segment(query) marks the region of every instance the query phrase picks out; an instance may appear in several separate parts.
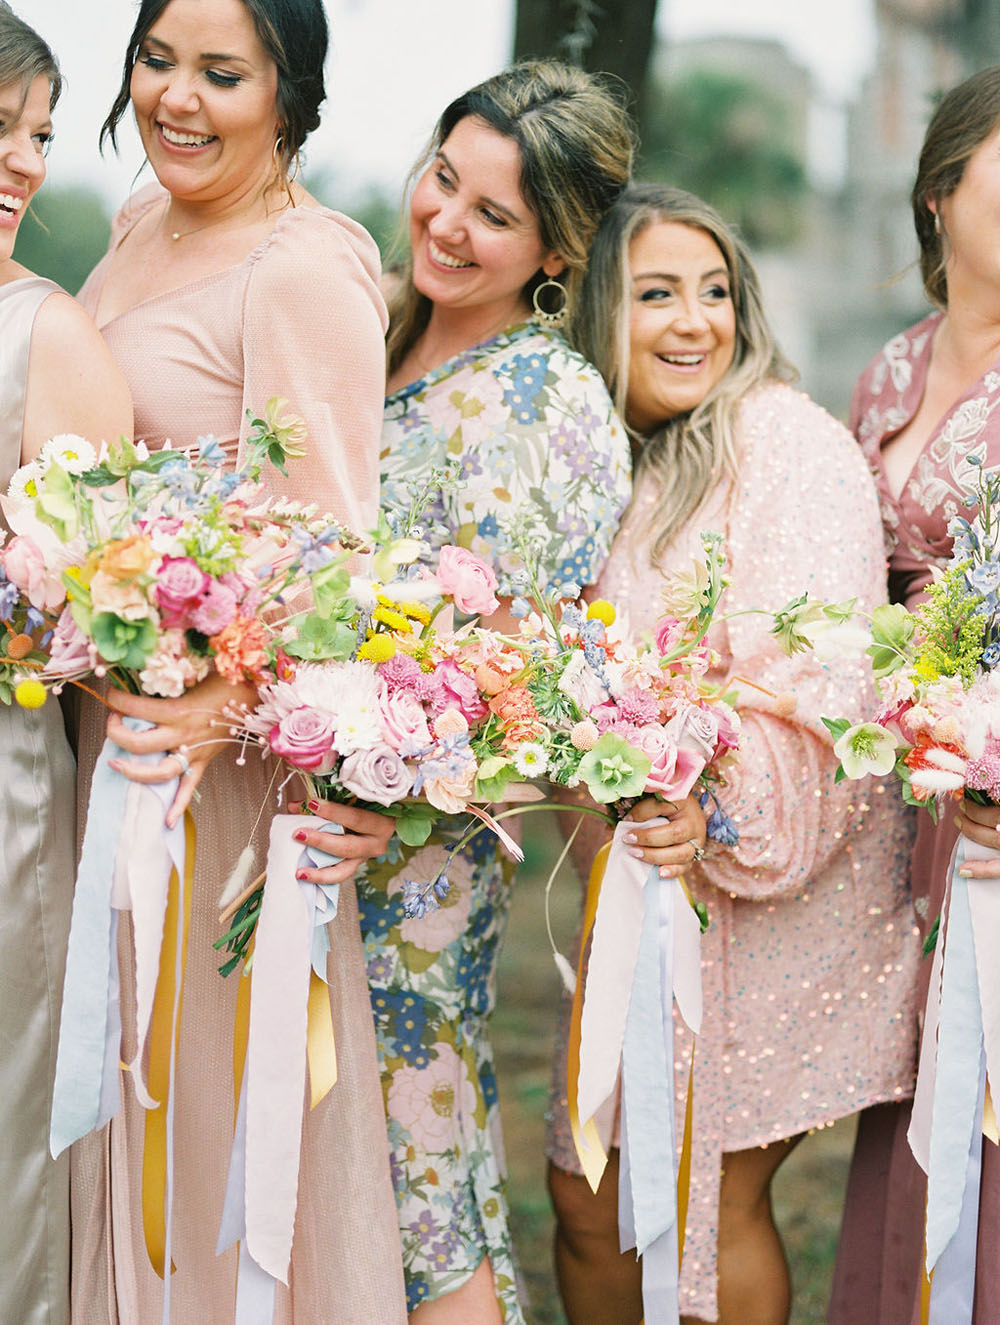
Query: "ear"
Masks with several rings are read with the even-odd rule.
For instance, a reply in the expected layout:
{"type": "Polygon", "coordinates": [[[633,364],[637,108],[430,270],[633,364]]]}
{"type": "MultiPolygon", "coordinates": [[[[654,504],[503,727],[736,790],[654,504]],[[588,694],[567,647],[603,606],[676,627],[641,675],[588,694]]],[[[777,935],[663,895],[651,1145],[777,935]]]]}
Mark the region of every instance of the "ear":
{"type": "Polygon", "coordinates": [[[938,215],[938,203],[936,198],[929,194],[924,197],[925,204],[929,212],[933,215],[938,215]]]}
{"type": "Polygon", "coordinates": [[[550,280],[555,277],[565,270],[567,265],[564,259],[557,252],[552,251],[546,258],[541,265],[541,269],[550,280]]]}

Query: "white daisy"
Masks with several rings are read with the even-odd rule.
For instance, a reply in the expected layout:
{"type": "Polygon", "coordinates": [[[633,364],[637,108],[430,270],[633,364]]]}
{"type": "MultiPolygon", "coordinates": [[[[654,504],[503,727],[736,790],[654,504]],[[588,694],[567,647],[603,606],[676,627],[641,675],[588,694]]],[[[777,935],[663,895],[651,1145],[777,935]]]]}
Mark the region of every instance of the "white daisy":
{"type": "Polygon", "coordinates": [[[517,771],[521,776],[530,778],[543,775],[548,766],[548,755],[544,747],[536,742],[526,742],[516,747],[512,755],[512,761],[517,771]]]}
{"type": "Polygon", "coordinates": [[[42,466],[36,461],[32,461],[18,469],[11,478],[8,490],[8,497],[29,501],[35,501],[39,495],[38,483],[43,474],[42,466]]]}
{"type": "Polygon", "coordinates": [[[94,467],[97,462],[97,453],[89,441],[77,435],[71,434],[60,434],[49,439],[42,448],[40,458],[43,468],[54,462],[69,474],[78,475],[94,467]]]}

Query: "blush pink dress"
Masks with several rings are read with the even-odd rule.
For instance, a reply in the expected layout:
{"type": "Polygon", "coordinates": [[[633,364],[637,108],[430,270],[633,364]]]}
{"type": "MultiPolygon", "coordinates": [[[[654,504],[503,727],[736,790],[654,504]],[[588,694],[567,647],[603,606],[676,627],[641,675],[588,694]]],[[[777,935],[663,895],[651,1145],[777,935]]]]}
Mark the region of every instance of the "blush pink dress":
{"type": "MultiPolygon", "coordinates": [[[[740,833],[732,848],[710,841],[705,860],[686,874],[694,897],[707,905],[710,923],[702,941],[704,1015],[694,1059],[692,1176],[681,1284],[681,1315],[709,1321],[717,1319],[716,1272],[719,1184],[724,1153],[755,1147],[831,1123],[874,1102],[901,1098],[912,1093],[915,1027],[914,984],[919,951],[905,879],[911,836],[909,817],[891,791],[873,781],[833,783],[836,759],[820,716],[867,714],[874,700],[869,667],[858,658],[819,663],[810,652],[786,658],[770,633],[771,617],[752,613],[714,624],[707,639],[722,661],[708,679],[718,683],[735,674],[797,699],[792,717],[779,716],[773,698],[741,685],[742,753],[719,798],[740,833]]],[[[729,581],[722,611],[776,610],[805,591],[828,602],[855,598],[867,609],[884,600],[885,568],[874,487],[848,431],[807,398],[785,385],[767,384],[746,397],[738,418],[739,476],[712,493],[661,561],[669,571],[684,571],[698,555],[700,530],[723,533],[729,581]]],[[[649,631],[660,614],[660,572],[650,565],[656,489],[649,478],[641,478],[597,590],[627,612],[630,632],[649,631]]],[[[563,1169],[580,1172],[566,1122],[564,1033],[558,1052],[548,1155],[563,1169]]],[[[677,1021],[676,1116],[683,1120],[689,1073],[690,1034],[677,1021]]]]}
{"type": "MultiPolygon", "coordinates": [[[[947,529],[954,514],[967,514],[964,501],[975,492],[977,471],[967,463],[971,454],[991,468],[1000,464],[1000,361],[952,404],[929,436],[898,497],[890,492],[882,461],[882,447],[915,416],[924,392],[935,334],[943,315],[936,312],[889,342],[866,368],[855,389],[850,422],[877,479],[889,558],[891,598],[913,608],[931,578],[932,568],[945,566],[953,545],[947,529]]],[[[906,1136],[911,1109],[907,1105],[868,1110],[860,1118],[836,1267],[830,1319],[838,1325],[853,1325],[859,1318],[876,1325],[916,1325],[919,1319],[926,1179],[913,1158],[906,1136]]],[[[1000,1318],[1000,1149],[984,1139],[974,1321],[984,1325],[1000,1318]]],[[[944,811],[936,824],[921,811],[911,865],[911,884],[922,930],[925,934],[942,908],[952,848],[957,838],[953,814],[944,811]]],[[[917,1005],[924,1009],[931,962],[920,965],[917,1005]]]]}
{"type": "MultiPolygon", "coordinates": [[[[379,256],[369,236],[350,219],[326,209],[301,207],[283,212],[273,231],[242,263],[137,305],[101,328],[134,396],[136,436],[159,448],[167,437],[183,446],[212,433],[235,459],[246,431],[246,409],[261,413],[269,397],[280,395],[308,422],[309,454],[269,481],[277,493],[315,503],[361,532],[372,526],[377,505],[378,451],[384,389],[384,305],[377,287],[379,256]]],[[[330,926],[329,978],[340,1078],[326,1100],[304,1115],[301,1173],[289,1289],[279,1285],[275,1322],[373,1323],[405,1321],[403,1280],[381,1091],[353,883],[341,886],[339,916],[330,926]]],[[[277,807],[268,768],[251,760],[243,769],[222,754],[208,770],[194,814],[198,832],[197,865],[176,1087],[173,1321],[188,1325],[234,1320],[236,1252],[215,1256],[233,1128],[232,1040],[238,978],[218,976],[218,896],[228,871],[251,836],[263,861],[270,816],[277,807]]],[[[144,1112],[124,1079],[121,1110],[103,1132],[85,1138],[72,1152],[73,1321],[133,1325],[160,1319],[163,1287],[146,1256],[140,1216],[144,1112]]],[[[84,715],[81,737],[82,806],[86,806],[87,777],[103,738],[103,714],[95,708],[84,715]]],[[[127,1032],[135,994],[128,925],[119,948],[126,1062],[135,1053],[127,1032]]],[[[139,194],[115,220],[111,246],[120,244],[141,215],[164,197],[156,187],[139,194]]],[[[89,310],[97,307],[108,258],[94,270],[80,297],[89,310]]]]}

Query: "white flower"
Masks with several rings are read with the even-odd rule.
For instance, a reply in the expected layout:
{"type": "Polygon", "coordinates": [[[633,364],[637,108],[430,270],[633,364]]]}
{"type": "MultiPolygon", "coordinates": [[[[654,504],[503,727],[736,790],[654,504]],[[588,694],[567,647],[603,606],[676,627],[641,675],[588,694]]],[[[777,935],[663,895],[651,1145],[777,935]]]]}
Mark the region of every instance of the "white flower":
{"type": "Polygon", "coordinates": [[[911,783],[934,793],[960,790],[965,784],[966,760],[955,753],[939,748],[931,748],[923,750],[923,759],[931,766],[911,770],[911,783]]]}
{"type": "Polygon", "coordinates": [[[517,746],[512,753],[512,761],[517,771],[521,776],[530,778],[544,774],[548,766],[548,755],[545,749],[541,744],[534,742],[526,742],[517,746]]]}
{"type": "Polygon", "coordinates": [[[824,617],[815,621],[804,621],[799,624],[798,631],[809,643],[817,660],[823,662],[863,655],[872,642],[871,631],[864,627],[847,621],[834,621],[824,617]]]}
{"type": "Polygon", "coordinates": [[[50,439],[42,447],[39,458],[44,468],[54,462],[69,474],[79,475],[94,467],[97,462],[97,453],[89,441],[75,434],[59,434],[50,439]]]}
{"type": "Polygon", "coordinates": [[[16,470],[11,479],[8,489],[8,494],[10,498],[26,501],[33,501],[39,496],[38,483],[43,473],[43,467],[36,461],[32,461],[16,470]]]}
{"type": "Polygon", "coordinates": [[[570,697],[585,714],[608,698],[604,687],[586,660],[582,650],[575,650],[560,677],[557,688],[570,697]]]}
{"type": "Polygon", "coordinates": [[[878,724],[869,722],[856,725],[848,729],[833,746],[834,753],[839,759],[848,778],[855,779],[871,774],[884,775],[892,770],[896,761],[896,742],[891,732],[878,724]]]}

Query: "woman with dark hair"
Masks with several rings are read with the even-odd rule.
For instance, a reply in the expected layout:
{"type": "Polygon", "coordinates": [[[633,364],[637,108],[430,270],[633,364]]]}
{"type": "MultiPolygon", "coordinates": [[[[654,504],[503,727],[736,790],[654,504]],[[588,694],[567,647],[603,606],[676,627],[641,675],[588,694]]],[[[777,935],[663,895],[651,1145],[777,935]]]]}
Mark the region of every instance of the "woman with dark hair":
{"type": "MultiPolygon", "coordinates": [[[[768,327],[755,272],[743,244],[710,206],[689,194],[657,185],[635,185],[608,212],[594,243],[580,306],[581,344],[603,374],[630,430],[636,459],[635,492],[595,591],[616,603],[629,633],[649,632],[662,612],[663,575],[689,572],[706,529],[723,534],[728,585],[724,618],[712,626],[706,641],[717,657],[705,680],[739,689],[740,758],[717,793],[739,836],[710,842],[703,859],[679,843],[670,861],[709,914],[702,942],[703,1016],[690,1079],[690,1033],[676,1022],[675,1114],[680,1132],[692,1080],[690,1189],[680,1286],[680,1314],[689,1320],[778,1325],[789,1318],[790,1284],[781,1241],[771,1216],[770,1183],[802,1133],[852,1113],[862,1104],[898,1097],[912,1085],[912,989],[918,955],[903,882],[909,835],[904,808],[878,788],[833,783],[836,760],[822,714],[859,711],[872,700],[869,668],[861,658],[823,665],[811,651],[785,656],[765,615],[804,593],[829,602],[856,598],[868,611],[884,598],[884,563],[874,488],[848,432],[822,409],[786,384],[790,372],[768,327]],[[742,676],[768,689],[744,687],[742,676]]],[[[582,1175],[568,1125],[565,1017],[549,1127],[550,1185],[558,1220],[556,1258],[563,1299],[571,1322],[638,1322],[642,1314],[641,1271],[633,1253],[619,1254],[617,1149],[596,1197],[582,1175]]],[[[593,833],[577,855],[585,878],[599,841],[593,833]]]]}
{"type": "MultiPolygon", "coordinates": [[[[0,1170],[5,1215],[0,1236],[0,1320],[63,1323],[69,1311],[69,1157],[54,1161],[49,1157],[48,1134],[58,1021],[74,879],[74,766],[57,702],[31,712],[8,702],[0,705],[0,832],[4,845],[0,884],[0,1170]]],[[[132,434],[131,407],[125,383],[95,327],[77,303],[52,282],[34,275],[11,258],[19,227],[46,175],[46,155],[62,79],[51,50],[37,33],[0,2],[0,305],[4,327],[0,342],[0,491],[5,491],[15,469],[33,460],[51,438],[73,433],[101,442],[132,434]]],[[[12,604],[7,600],[0,616],[9,621],[12,604]]]]}
{"type": "MultiPolygon", "coordinates": [[[[518,557],[507,528],[516,516],[527,525],[546,585],[588,584],[599,572],[629,489],[627,442],[601,378],[556,328],[573,306],[595,226],[629,178],[632,132],[619,102],[597,78],[553,61],[516,65],[472,89],[446,108],[418,167],[409,206],[410,261],[392,303],[382,449],[383,506],[405,510],[411,485],[421,486],[451,458],[460,480],[434,500],[424,522],[431,543],[458,542],[500,562],[504,598],[514,595],[518,557]]],[[[410,1311],[416,1321],[492,1322],[522,1320],[505,1199],[496,1082],[486,1023],[494,1002],[496,961],[508,911],[513,865],[488,833],[453,852],[468,817],[446,818],[425,848],[394,852],[368,869],[359,884],[362,926],[383,1075],[410,1311]],[[405,914],[404,884],[431,881],[446,866],[449,889],[440,909],[419,920],[405,914]]],[[[518,624],[503,611],[486,623],[516,632],[518,624]]]]}
{"type": "MultiPolygon", "coordinates": [[[[967,462],[970,455],[993,469],[1000,463],[1000,76],[1000,67],[976,74],[944,96],[927,129],[911,197],[925,291],[938,310],[889,342],[865,369],[854,392],[851,424],[875,473],[880,493],[890,569],[890,598],[911,608],[918,603],[936,568],[944,567],[952,552],[949,522],[975,494],[978,470],[967,462]]],[[[886,1325],[919,1319],[926,1180],[912,1156],[906,1136],[910,1111],[907,1105],[866,1111],[860,1118],[836,1272],[830,1319],[848,1325],[860,1319],[886,1325]]],[[[920,815],[911,867],[912,890],[925,935],[941,911],[957,831],[986,846],[1000,849],[1000,810],[962,802],[960,814],[920,815]]],[[[1000,1151],[983,1142],[974,1320],[983,1323],[996,1319],[1000,1290],[1000,1151]]],[[[962,869],[971,876],[1000,877],[1000,859],[966,862],[962,869]]],[[[922,965],[918,1003],[925,1004],[930,961],[922,965]]]]}
{"type": "MultiPolygon", "coordinates": [[[[114,222],[111,246],[81,294],[134,391],[137,436],[153,447],[214,435],[236,463],[242,454],[249,410],[259,413],[271,397],[283,396],[308,425],[308,455],[268,482],[276,496],[315,503],[359,532],[373,527],[378,495],[378,445],[383,395],[385,314],[376,246],[357,223],[318,204],[295,179],[294,164],[323,102],[327,28],[321,0],[143,0],[127,50],[122,86],[103,132],[112,138],[130,106],[157,182],[130,199],[114,222]]],[[[239,979],[222,980],[211,944],[219,933],[217,901],[226,873],[250,841],[262,859],[277,798],[263,763],[236,770],[218,760],[220,715],[227,700],[254,701],[254,692],[213,675],[177,700],[156,700],[114,693],[107,731],[129,753],[162,756],[149,764],[123,759],[119,770],[138,781],[181,781],[169,818],[174,823],[190,802],[198,832],[197,865],[174,1099],[175,1163],[172,1300],[176,1320],[232,1319],[236,1273],[236,1251],[215,1255],[233,1132],[232,1040],[239,979]],[[154,724],[140,733],[123,725],[124,714],[154,724]]],[[[303,876],[342,885],[327,967],[339,1068],[338,1084],[303,1120],[302,1171],[288,1287],[278,1287],[276,1319],[398,1321],[405,1313],[381,1093],[351,875],[359,861],[384,851],[392,821],[364,810],[340,807],[342,863],[303,876]]],[[[144,1250],[141,1201],[145,1112],[128,1086],[109,1133],[80,1144],[74,1166],[74,1320],[139,1322],[158,1318],[164,1292],[144,1250]]],[[[85,713],[81,741],[82,771],[91,766],[105,731],[100,712],[85,713]]],[[[125,1026],[135,995],[131,938],[123,929],[119,953],[125,1026]]],[[[306,844],[329,840],[303,827],[306,844]]]]}

